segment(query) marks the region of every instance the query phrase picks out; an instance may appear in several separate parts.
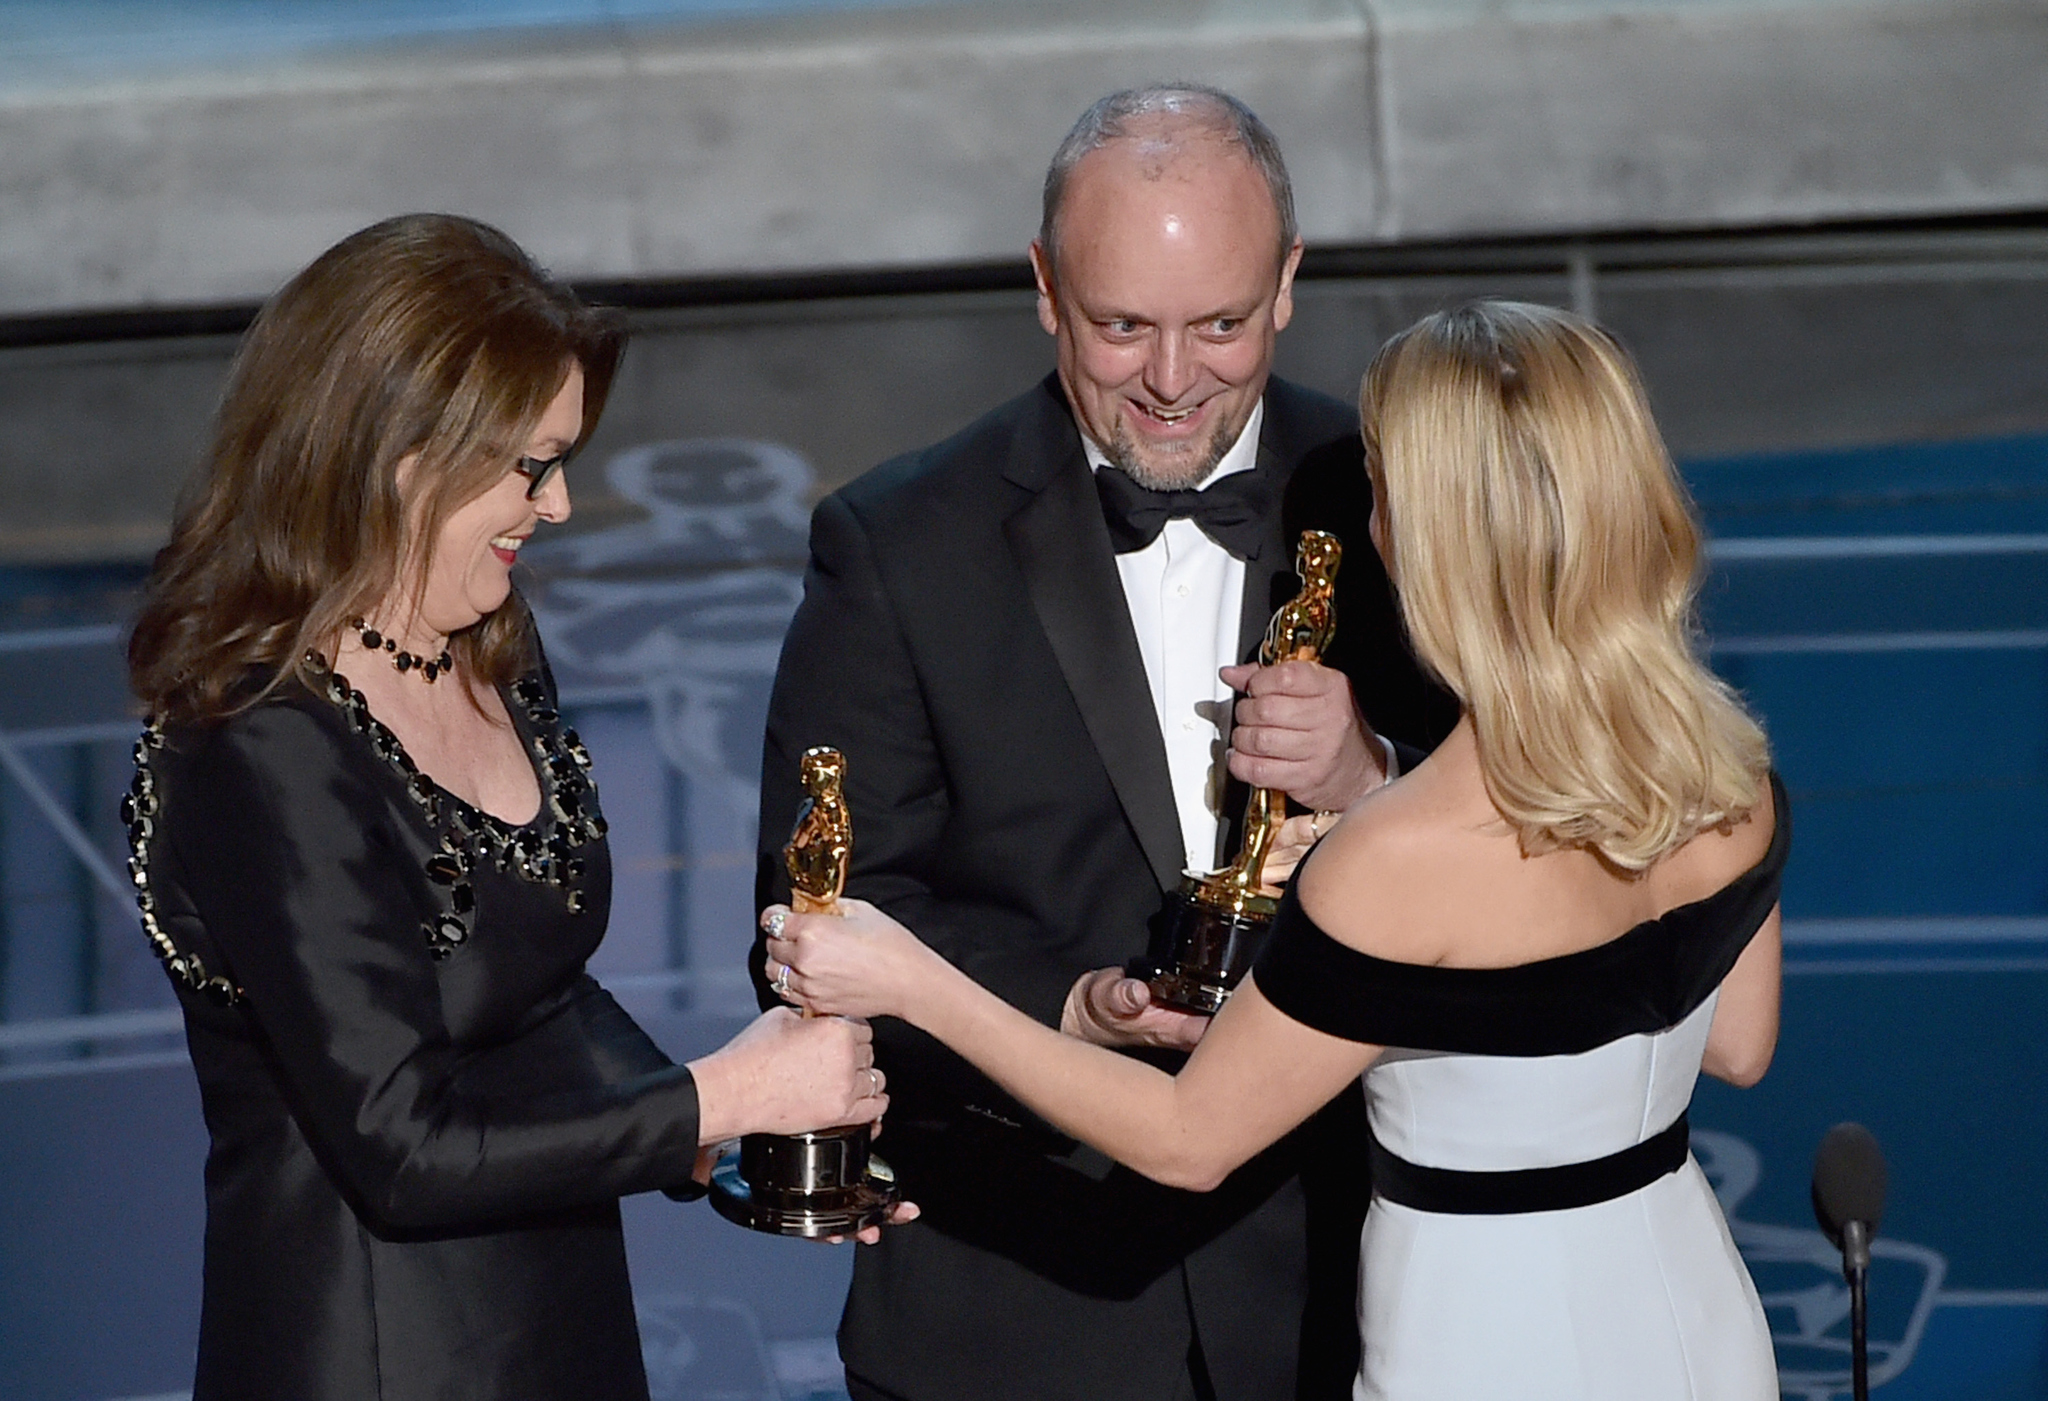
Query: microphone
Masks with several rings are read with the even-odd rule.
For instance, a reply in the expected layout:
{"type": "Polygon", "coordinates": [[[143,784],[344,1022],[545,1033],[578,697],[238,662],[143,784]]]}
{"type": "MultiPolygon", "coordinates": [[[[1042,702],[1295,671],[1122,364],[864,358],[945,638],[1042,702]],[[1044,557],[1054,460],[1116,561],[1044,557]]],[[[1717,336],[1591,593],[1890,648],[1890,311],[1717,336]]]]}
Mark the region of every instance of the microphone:
{"type": "Polygon", "coordinates": [[[1816,1155],[1812,1185],[1812,1201],[1819,1224],[1832,1243],[1845,1252],[1845,1269],[1869,1267],[1869,1241],[1878,1232],[1887,1186],[1887,1170],[1884,1156],[1873,1134],[1860,1123],[1846,1122],[1835,1125],[1824,1138],[1816,1155]]]}
{"type": "Polygon", "coordinates": [[[1886,1163],[1875,1136],[1861,1124],[1846,1121],[1831,1128],[1817,1151],[1812,1182],[1812,1200],[1818,1224],[1831,1242],[1843,1252],[1843,1271],[1850,1288],[1853,1395],[1856,1401],[1867,1401],[1867,1276],[1871,1258],[1871,1243],[1881,1220],[1887,1185],[1886,1163]]]}

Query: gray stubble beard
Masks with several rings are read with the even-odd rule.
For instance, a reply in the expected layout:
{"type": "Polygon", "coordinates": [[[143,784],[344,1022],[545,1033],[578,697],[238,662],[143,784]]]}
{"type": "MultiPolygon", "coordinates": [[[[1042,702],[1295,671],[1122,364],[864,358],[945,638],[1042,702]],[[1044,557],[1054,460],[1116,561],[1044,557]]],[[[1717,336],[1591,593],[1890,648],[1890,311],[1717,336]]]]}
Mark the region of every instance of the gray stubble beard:
{"type": "MultiPolygon", "coordinates": [[[[1163,474],[1155,470],[1142,459],[1128,425],[1119,421],[1112,442],[1104,445],[1104,453],[1110,464],[1120,469],[1141,486],[1156,491],[1194,490],[1220,465],[1235,441],[1235,435],[1226,441],[1223,424],[1214,428],[1200,450],[1199,469],[1187,474],[1177,473],[1163,474]]],[[[1190,454],[1189,461],[1197,460],[1190,454]]]]}

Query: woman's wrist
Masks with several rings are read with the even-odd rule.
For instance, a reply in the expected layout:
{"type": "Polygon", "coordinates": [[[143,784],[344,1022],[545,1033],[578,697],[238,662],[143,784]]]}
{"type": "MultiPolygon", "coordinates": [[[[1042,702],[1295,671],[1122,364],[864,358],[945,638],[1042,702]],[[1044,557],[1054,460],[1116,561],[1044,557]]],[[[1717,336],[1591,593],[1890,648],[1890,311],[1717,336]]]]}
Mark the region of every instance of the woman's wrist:
{"type": "Polygon", "coordinates": [[[970,1012],[975,998],[994,996],[953,964],[927,948],[928,965],[906,990],[903,1019],[920,1030],[950,1044],[949,1035],[956,1035],[970,1012]]]}
{"type": "Polygon", "coordinates": [[[696,1086],[698,1113],[698,1142],[700,1146],[709,1146],[740,1136],[745,1128],[734,1118],[734,1108],[741,1100],[734,1090],[728,1057],[717,1050],[685,1064],[696,1086]]]}

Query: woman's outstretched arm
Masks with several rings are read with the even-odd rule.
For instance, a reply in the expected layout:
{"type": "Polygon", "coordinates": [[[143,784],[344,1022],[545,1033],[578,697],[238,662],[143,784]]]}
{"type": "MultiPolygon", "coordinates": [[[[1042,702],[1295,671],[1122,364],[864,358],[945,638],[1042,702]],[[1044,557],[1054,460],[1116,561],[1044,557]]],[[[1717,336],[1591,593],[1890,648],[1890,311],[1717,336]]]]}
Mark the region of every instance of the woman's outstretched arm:
{"type": "Polygon", "coordinates": [[[1012,1008],[918,941],[908,930],[865,902],[846,899],[840,916],[769,913],[786,921],[767,946],[771,968],[789,964],[791,997],[823,1013],[898,1016],[939,1039],[1060,1130],[1164,1184],[1196,1190],[1211,1190],[1233,1170],[1315,1112],[1365,1071],[1379,1050],[1311,1030],[1274,1009],[1249,978],[1224,1008],[1178,1076],[1053,1030],[1012,1008]]]}

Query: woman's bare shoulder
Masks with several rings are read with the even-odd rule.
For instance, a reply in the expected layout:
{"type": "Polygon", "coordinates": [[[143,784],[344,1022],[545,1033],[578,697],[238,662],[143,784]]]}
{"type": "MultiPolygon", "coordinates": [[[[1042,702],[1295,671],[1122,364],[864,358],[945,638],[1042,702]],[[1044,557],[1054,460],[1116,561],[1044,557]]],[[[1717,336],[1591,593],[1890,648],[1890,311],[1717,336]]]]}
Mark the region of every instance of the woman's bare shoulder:
{"type": "Polygon", "coordinates": [[[1756,806],[1737,821],[1701,832],[1653,866],[1649,877],[1658,890],[1660,905],[1670,908],[1704,898],[1732,882],[1763,860],[1771,845],[1780,818],[1770,783],[1763,781],[1756,806]]]}
{"type": "Polygon", "coordinates": [[[1480,789],[1480,807],[1454,783],[1424,768],[1382,788],[1352,808],[1318,846],[1297,877],[1302,909],[1318,927],[1341,943],[1380,958],[1430,964],[1441,960],[1442,897],[1462,873],[1486,859],[1488,846],[1501,838],[1486,829],[1498,824],[1480,789]]]}

